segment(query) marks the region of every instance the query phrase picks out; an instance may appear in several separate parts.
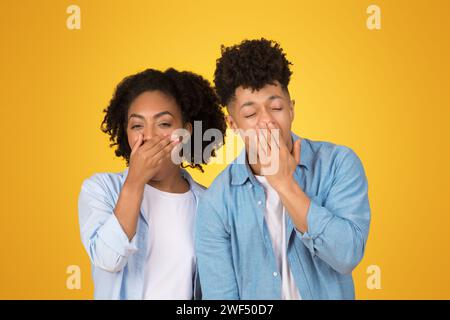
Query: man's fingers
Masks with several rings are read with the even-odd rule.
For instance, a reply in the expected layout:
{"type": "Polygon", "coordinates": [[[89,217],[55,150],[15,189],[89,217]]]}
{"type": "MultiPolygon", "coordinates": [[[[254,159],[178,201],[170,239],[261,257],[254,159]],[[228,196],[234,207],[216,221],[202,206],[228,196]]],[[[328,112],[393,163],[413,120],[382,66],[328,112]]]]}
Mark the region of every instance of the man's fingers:
{"type": "Polygon", "coordinates": [[[257,154],[260,164],[265,165],[269,164],[269,156],[270,150],[269,150],[267,141],[263,136],[260,129],[259,131],[258,129],[258,133],[257,137],[258,141],[257,148],[257,154]]]}
{"type": "Polygon", "coordinates": [[[267,126],[269,130],[270,134],[271,149],[275,148],[276,146],[279,150],[280,146],[280,130],[277,128],[276,128],[274,124],[270,122],[267,126]]]}
{"type": "Polygon", "coordinates": [[[249,151],[248,158],[249,164],[256,164],[258,161],[258,157],[257,153],[258,147],[258,139],[256,131],[255,134],[252,134],[246,137],[248,144],[249,151]]]}
{"type": "Polygon", "coordinates": [[[301,139],[299,139],[294,143],[293,152],[294,158],[297,164],[301,163],[300,162],[301,150],[301,139]]]}
{"type": "Polygon", "coordinates": [[[263,127],[265,126],[263,125],[258,125],[257,128],[257,132],[259,148],[267,155],[268,155],[270,150],[269,147],[267,135],[267,129],[263,127]]]}
{"type": "Polygon", "coordinates": [[[259,136],[260,144],[265,144],[265,150],[267,150],[267,155],[269,152],[271,147],[269,143],[270,142],[269,137],[269,130],[266,124],[261,124],[263,125],[258,125],[258,132],[259,136]]]}

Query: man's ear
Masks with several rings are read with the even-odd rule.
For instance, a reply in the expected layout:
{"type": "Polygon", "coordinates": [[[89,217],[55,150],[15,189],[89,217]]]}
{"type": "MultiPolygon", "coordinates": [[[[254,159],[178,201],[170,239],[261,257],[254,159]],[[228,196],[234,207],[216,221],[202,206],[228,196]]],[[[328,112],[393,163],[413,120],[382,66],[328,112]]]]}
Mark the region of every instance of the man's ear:
{"type": "Polygon", "coordinates": [[[293,121],[295,116],[295,101],[293,98],[290,102],[290,109],[291,121],[293,121]]]}
{"type": "Polygon", "coordinates": [[[226,121],[229,126],[233,131],[236,135],[237,133],[237,131],[238,127],[236,123],[231,115],[226,115],[225,118],[226,121]]]}

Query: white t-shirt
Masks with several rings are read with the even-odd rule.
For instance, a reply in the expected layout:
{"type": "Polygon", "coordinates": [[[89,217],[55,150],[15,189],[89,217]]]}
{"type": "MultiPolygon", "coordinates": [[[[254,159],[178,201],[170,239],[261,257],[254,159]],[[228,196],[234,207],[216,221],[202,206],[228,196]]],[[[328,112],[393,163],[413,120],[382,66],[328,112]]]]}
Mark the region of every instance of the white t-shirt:
{"type": "Polygon", "coordinates": [[[268,182],[264,176],[255,176],[258,181],[263,185],[266,195],[266,201],[265,220],[269,230],[275,255],[277,261],[279,273],[281,277],[282,287],[282,300],[300,300],[301,298],[288,263],[287,252],[285,209],[278,194],[272,186],[268,182]]]}
{"type": "Polygon", "coordinates": [[[146,215],[149,226],[149,250],[144,275],[144,293],[143,298],[147,300],[160,299],[160,300],[169,299],[180,300],[193,299],[193,277],[196,265],[194,247],[194,222],[196,210],[196,200],[192,191],[180,194],[164,192],[146,184],[142,204],[143,214],[146,215]]]}

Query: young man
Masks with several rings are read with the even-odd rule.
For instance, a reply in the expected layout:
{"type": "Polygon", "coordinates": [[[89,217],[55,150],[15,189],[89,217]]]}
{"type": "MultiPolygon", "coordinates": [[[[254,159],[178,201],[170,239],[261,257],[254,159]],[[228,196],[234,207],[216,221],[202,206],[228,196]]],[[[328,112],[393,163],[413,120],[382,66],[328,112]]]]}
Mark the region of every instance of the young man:
{"type": "Polygon", "coordinates": [[[196,251],[203,299],[354,299],[354,288],[351,272],[362,259],[369,229],[370,217],[367,181],[363,167],[357,155],[349,148],[325,142],[319,142],[303,139],[291,132],[291,127],[294,116],[294,104],[289,95],[288,86],[291,74],[290,63],[277,42],[262,39],[244,41],[238,45],[222,49],[222,57],[218,59],[214,82],[222,105],[226,105],[229,113],[227,117],[228,124],[244,138],[245,149],[214,181],[200,202],[197,214],[196,235],[196,251]]]}

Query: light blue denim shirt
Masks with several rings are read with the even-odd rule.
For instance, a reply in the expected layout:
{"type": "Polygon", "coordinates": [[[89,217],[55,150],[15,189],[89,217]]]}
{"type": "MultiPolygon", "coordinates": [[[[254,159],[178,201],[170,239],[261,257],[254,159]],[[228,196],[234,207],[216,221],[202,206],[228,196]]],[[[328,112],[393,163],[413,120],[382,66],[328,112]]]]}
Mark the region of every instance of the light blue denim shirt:
{"type": "MultiPolygon", "coordinates": [[[[128,169],[121,173],[99,173],[85,180],[82,185],[78,203],[79,213],[79,222],[82,242],[89,256],[92,266],[92,275],[94,282],[94,299],[143,299],[144,274],[148,247],[149,231],[148,224],[152,222],[146,220],[141,207],[136,234],[130,242],[113,212],[128,173],[128,169]]],[[[189,183],[198,205],[200,197],[204,191],[204,187],[196,183],[186,171],[182,169],[182,175],[189,183]]],[[[196,272],[193,279],[195,298],[199,298],[200,292],[196,272]]]]}
{"type": "MultiPolygon", "coordinates": [[[[297,230],[288,214],[286,220],[287,256],[294,279],[302,299],[355,299],[354,286],[351,272],[362,259],[368,235],[370,220],[370,210],[368,198],[368,184],[361,161],[351,149],[325,142],[318,142],[302,138],[301,147],[301,160],[294,174],[295,180],[311,200],[307,218],[308,232],[302,233],[297,230]]],[[[245,149],[215,180],[203,196],[198,208],[196,227],[196,248],[198,268],[203,299],[281,299],[281,281],[267,225],[264,220],[265,200],[265,192],[262,186],[253,175],[246,161],[245,149]]],[[[295,142],[299,137],[292,133],[292,137],[295,142]]]]}

